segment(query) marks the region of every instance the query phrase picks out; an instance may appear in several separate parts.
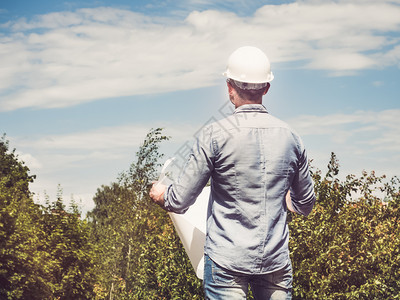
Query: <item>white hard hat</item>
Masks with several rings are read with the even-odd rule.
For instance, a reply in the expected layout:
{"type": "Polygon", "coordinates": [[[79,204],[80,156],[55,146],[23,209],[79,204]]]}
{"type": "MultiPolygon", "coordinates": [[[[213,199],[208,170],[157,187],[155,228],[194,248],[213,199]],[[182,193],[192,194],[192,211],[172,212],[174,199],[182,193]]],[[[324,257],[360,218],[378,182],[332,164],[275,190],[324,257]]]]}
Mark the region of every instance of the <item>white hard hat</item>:
{"type": "MultiPolygon", "coordinates": [[[[264,52],[259,49],[255,47],[249,46],[245,46],[239,48],[232,53],[229,58],[227,68],[223,75],[233,80],[245,83],[251,83],[256,84],[253,88],[257,88],[258,84],[262,83],[266,83],[272,81],[274,77],[273,73],[271,72],[269,59],[264,52]]],[[[250,90],[252,85],[249,85],[250,90]]]]}

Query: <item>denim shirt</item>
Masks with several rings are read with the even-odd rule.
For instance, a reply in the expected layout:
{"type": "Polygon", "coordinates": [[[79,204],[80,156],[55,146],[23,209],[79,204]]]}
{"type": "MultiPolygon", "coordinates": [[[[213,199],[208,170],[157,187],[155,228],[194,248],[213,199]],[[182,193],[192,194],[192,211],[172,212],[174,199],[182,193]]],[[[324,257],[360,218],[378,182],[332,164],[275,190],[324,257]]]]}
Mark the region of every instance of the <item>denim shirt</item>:
{"type": "Polygon", "coordinates": [[[194,202],[211,177],[211,190],[207,215],[207,227],[205,253],[217,264],[227,269],[247,274],[266,274],[280,269],[290,264],[288,244],[289,236],[285,196],[290,188],[293,208],[299,214],[308,215],[311,211],[315,201],[313,185],[309,170],[306,152],[299,136],[284,122],[270,115],[261,104],[246,104],[236,109],[233,115],[204,127],[196,140],[185,166],[178,179],[168,187],[164,197],[166,210],[183,214],[194,202]]]}

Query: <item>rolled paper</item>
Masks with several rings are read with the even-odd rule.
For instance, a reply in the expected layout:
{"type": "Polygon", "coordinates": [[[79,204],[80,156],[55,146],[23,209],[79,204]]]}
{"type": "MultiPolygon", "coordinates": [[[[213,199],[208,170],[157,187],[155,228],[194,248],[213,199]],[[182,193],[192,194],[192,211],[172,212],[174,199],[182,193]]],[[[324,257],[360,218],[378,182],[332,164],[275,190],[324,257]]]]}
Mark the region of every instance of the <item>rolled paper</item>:
{"type": "Polygon", "coordinates": [[[193,205],[183,214],[169,213],[175,228],[178,234],[198,278],[203,280],[204,270],[204,248],[206,237],[206,223],[207,213],[210,191],[210,187],[205,187],[193,205]]]}

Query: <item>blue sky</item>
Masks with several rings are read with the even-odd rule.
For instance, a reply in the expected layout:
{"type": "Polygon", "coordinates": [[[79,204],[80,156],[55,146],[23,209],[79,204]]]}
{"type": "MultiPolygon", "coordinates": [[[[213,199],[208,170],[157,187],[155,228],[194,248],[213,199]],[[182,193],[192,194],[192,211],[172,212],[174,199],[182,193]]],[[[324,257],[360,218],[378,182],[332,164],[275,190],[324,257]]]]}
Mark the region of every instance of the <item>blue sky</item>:
{"type": "Polygon", "coordinates": [[[264,50],[270,58],[275,78],[263,102],[270,113],[287,122],[301,135],[315,166],[325,171],[331,152],[335,152],[339,158],[342,175],[353,174],[360,175],[362,170],[376,171],[378,175],[400,175],[400,104],[399,100],[400,56],[400,0],[326,1],[313,0],[291,1],[213,1],[209,0],[167,1],[85,1],[74,2],[1,0],[0,5],[0,132],[5,134],[37,179],[31,186],[37,200],[42,202],[45,192],[54,200],[58,183],[62,186],[65,199],[81,200],[84,212],[92,208],[92,198],[98,187],[116,180],[118,174],[128,168],[147,132],[153,127],[164,127],[171,140],[161,145],[166,157],[174,156],[179,148],[191,141],[193,136],[208,120],[223,118],[222,112],[229,107],[225,81],[222,76],[229,54],[239,46],[254,45],[264,50]]]}

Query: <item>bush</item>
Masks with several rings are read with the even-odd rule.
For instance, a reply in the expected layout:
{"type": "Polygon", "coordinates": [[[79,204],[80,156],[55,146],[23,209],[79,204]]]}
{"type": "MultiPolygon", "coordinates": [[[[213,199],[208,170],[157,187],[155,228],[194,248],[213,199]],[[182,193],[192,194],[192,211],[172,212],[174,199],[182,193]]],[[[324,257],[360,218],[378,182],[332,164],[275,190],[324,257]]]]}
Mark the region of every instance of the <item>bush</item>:
{"type": "Polygon", "coordinates": [[[160,134],[162,129],[156,129],[149,132],[143,144],[137,153],[137,161],[131,165],[128,171],[121,175],[118,182],[99,188],[94,198],[96,206],[90,214],[92,230],[92,237],[93,243],[99,244],[97,256],[101,277],[96,286],[97,295],[99,299],[201,299],[203,293],[200,279],[196,278],[193,269],[180,241],[174,230],[172,222],[166,212],[152,202],[148,195],[149,184],[154,178],[158,160],[163,156],[157,152],[159,143],[168,138],[160,134]]]}
{"type": "MultiPolygon", "coordinates": [[[[90,222],[81,220],[76,205],[66,212],[60,193],[57,201],[44,207],[34,204],[29,191],[29,184],[35,178],[29,174],[29,170],[8,147],[8,141],[0,138],[0,299],[203,299],[202,282],[197,278],[171,221],[167,214],[150,200],[147,193],[149,184],[154,177],[158,159],[162,157],[158,152],[158,144],[168,138],[161,135],[161,129],[151,130],[137,154],[137,161],[120,178],[118,182],[99,188],[94,199],[96,206],[90,214],[90,222]]],[[[363,172],[360,178],[349,174],[343,181],[338,178],[339,166],[336,156],[332,154],[327,173],[322,177],[320,169],[313,172],[317,202],[311,214],[307,217],[292,214],[290,224],[290,245],[294,276],[293,299],[400,299],[400,181],[396,176],[387,182],[384,176],[379,177],[372,173],[363,172]]]]}
{"type": "Polygon", "coordinates": [[[53,204],[49,204],[46,208],[35,204],[29,191],[29,184],[36,177],[29,175],[29,169],[18,158],[14,151],[8,150],[8,141],[3,137],[0,141],[0,299],[90,299],[93,295],[93,286],[96,276],[94,271],[93,256],[93,247],[88,240],[89,228],[86,222],[80,219],[80,215],[76,208],[69,212],[65,211],[60,193],[58,200],[53,204]]]}
{"type": "Polygon", "coordinates": [[[399,180],[395,177],[388,183],[383,183],[385,176],[377,177],[373,171],[369,174],[363,172],[361,179],[349,174],[343,182],[338,179],[339,165],[333,153],[327,173],[323,179],[319,170],[313,173],[317,201],[313,211],[307,218],[295,214],[289,226],[291,235],[290,244],[294,273],[294,299],[400,299],[400,246],[399,211],[400,197],[399,180]],[[379,193],[386,196],[386,203],[377,197],[379,193]]]}

